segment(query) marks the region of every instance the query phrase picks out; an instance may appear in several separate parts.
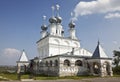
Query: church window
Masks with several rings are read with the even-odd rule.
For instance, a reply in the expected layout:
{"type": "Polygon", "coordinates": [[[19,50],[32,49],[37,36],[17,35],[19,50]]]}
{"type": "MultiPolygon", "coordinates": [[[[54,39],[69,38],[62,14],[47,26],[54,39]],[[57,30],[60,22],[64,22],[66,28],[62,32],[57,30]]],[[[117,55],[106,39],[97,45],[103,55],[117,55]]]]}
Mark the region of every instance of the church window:
{"type": "Polygon", "coordinates": [[[48,61],[46,61],[45,65],[48,66],[48,61]]]}
{"type": "Polygon", "coordinates": [[[77,60],[75,63],[75,66],[83,66],[82,61],[81,60],[77,60]]]}
{"type": "Polygon", "coordinates": [[[55,66],[58,66],[58,60],[55,60],[55,66]]]}
{"type": "Polygon", "coordinates": [[[70,61],[66,59],[65,61],[64,59],[64,66],[70,66],[70,61]]]}
{"type": "Polygon", "coordinates": [[[53,61],[50,61],[50,65],[51,67],[53,63],[51,62],[53,61]]]}
{"type": "Polygon", "coordinates": [[[56,29],[56,33],[57,35],[57,31],[56,29]]]}

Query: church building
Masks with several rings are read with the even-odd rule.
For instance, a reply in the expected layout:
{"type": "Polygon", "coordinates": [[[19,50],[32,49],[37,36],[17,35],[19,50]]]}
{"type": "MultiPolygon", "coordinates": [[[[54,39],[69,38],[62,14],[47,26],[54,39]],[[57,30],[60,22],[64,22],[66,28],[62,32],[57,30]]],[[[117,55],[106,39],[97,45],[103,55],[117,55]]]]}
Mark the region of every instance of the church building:
{"type": "Polygon", "coordinates": [[[47,16],[43,16],[43,20],[44,22],[42,26],[41,27],[42,31],[39,33],[41,33],[41,37],[40,40],[37,41],[37,48],[40,56],[31,60],[36,62],[35,63],[31,62],[30,61],[30,66],[32,66],[34,72],[38,74],[42,74],[50,76],[70,76],[87,75],[95,75],[103,77],[106,76],[111,76],[113,75],[112,68],[112,58],[109,58],[104,51],[99,41],[95,50],[94,53],[92,53],[85,49],[81,47],[80,42],[76,35],[75,24],[73,20],[72,19],[68,25],[69,35],[68,37],[64,36],[64,28],[67,28],[62,26],[62,18],[59,14],[59,10],[60,6],[58,5],[54,6],[56,7],[52,6],[52,15],[49,19],[49,25],[45,25],[46,17],[47,16]],[[54,15],[54,11],[57,11],[56,16],[54,15]]]}

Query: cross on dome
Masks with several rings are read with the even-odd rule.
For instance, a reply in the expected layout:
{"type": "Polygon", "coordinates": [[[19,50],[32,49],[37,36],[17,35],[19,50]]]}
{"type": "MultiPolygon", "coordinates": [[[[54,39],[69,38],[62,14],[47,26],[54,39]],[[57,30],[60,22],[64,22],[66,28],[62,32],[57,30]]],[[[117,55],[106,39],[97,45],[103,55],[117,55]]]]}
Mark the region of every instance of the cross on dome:
{"type": "Polygon", "coordinates": [[[57,3],[56,7],[57,13],[58,18],[59,16],[59,9],[60,7],[57,3]]]}
{"type": "Polygon", "coordinates": [[[54,13],[55,7],[54,6],[50,7],[52,8],[52,15],[54,18],[54,13]]]}
{"type": "Polygon", "coordinates": [[[46,16],[44,14],[43,16],[43,24],[45,25],[46,20],[46,16]]]}

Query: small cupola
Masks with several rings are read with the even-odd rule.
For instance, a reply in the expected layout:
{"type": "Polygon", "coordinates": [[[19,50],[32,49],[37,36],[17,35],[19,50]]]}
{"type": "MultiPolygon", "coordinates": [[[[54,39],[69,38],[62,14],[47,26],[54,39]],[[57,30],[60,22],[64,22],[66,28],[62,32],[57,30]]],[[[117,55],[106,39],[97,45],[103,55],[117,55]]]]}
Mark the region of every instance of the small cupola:
{"type": "Polygon", "coordinates": [[[71,28],[75,28],[75,24],[72,20],[69,24],[70,29],[71,28]]]}
{"type": "Polygon", "coordinates": [[[46,31],[47,29],[47,25],[45,24],[46,18],[46,16],[43,16],[43,25],[41,27],[42,31],[46,31]]]}

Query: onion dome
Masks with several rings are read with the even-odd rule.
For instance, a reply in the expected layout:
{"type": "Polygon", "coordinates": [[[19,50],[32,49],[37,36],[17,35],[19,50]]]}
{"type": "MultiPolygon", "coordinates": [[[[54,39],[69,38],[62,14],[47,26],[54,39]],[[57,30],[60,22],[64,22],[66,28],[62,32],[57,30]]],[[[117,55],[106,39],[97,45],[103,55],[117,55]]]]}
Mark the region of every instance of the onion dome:
{"type": "Polygon", "coordinates": [[[57,16],[56,19],[57,19],[57,23],[61,23],[62,22],[62,18],[59,16],[57,16]]]}
{"type": "Polygon", "coordinates": [[[69,24],[70,29],[71,28],[74,28],[75,26],[75,24],[72,20],[69,24]]]}
{"type": "Polygon", "coordinates": [[[64,31],[64,30],[62,30],[61,32],[63,35],[64,31]]]}
{"type": "Polygon", "coordinates": [[[47,26],[46,25],[42,25],[41,28],[44,32],[45,31],[47,30],[47,26]]]}
{"type": "Polygon", "coordinates": [[[51,17],[49,20],[50,23],[56,23],[57,21],[58,20],[54,17],[51,17]]]}

